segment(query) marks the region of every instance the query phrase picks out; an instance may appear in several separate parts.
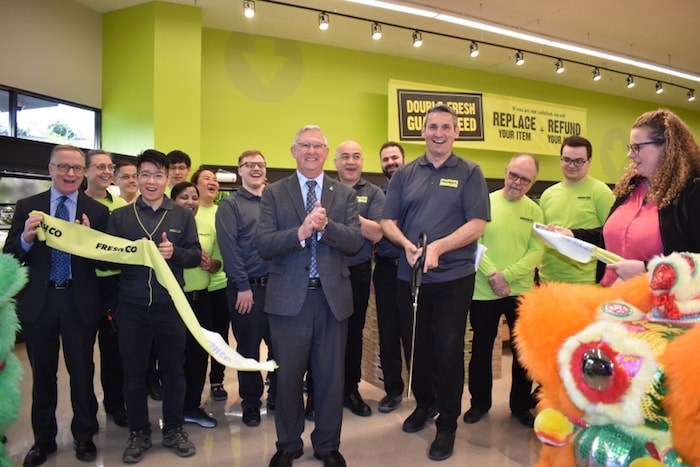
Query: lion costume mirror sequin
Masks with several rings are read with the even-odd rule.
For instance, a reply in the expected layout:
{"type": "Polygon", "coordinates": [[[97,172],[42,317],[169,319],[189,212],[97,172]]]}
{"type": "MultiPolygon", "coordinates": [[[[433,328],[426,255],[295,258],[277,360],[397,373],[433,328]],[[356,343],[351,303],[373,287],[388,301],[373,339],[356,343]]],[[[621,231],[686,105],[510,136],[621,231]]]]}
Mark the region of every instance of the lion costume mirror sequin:
{"type": "Polygon", "coordinates": [[[700,320],[700,255],[680,253],[655,258],[648,266],[648,273],[607,288],[593,286],[553,283],[544,285],[523,296],[515,333],[523,364],[541,386],[535,432],[543,444],[538,466],[695,466],[700,465],[700,325],[695,324],[700,320]]]}

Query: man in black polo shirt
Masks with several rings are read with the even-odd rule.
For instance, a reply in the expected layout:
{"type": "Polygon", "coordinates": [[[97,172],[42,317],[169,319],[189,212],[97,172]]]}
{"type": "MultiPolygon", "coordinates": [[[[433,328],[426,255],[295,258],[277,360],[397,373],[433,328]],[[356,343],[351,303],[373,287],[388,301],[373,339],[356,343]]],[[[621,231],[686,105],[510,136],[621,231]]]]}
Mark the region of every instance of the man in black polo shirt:
{"type": "Polygon", "coordinates": [[[453,144],[459,133],[456,114],[449,106],[439,105],[427,110],[421,135],[426,140],[426,154],[394,173],[390,182],[381,223],[385,236],[406,250],[399,263],[397,293],[400,308],[402,332],[405,343],[411,343],[412,327],[412,303],[410,285],[411,269],[423,252],[416,245],[422,232],[426,232],[428,241],[423,269],[424,274],[417,311],[413,347],[413,374],[412,387],[417,403],[416,409],[404,422],[403,431],[416,432],[422,429],[429,417],[437,411],[440,415],[436,422],[437,434],[427,456],[432,460],[444,460],[452,455],[464,384],[464,339],[467,317],[474,286],[477,241],[490,217],[488,191],[481,169],[473,163],[459,158],[452,152],[453,144]]]}
{"type": "MultiPolygon", "coordinates": [[[[403,251],[384,237],[377,244],[376,261],[373,276],[376,303],[379,340],[380,363],[382,370],[384,387],[386,394],[380,401],[378,407],[379,412],[386,413],[393,411],[401,403],[404,384],[402,377],[401,336],[399,321],[399,311],[396,296],[397,272],[399,259],[403,251]]],[[[380,188],[386,194],[391,176],[405,163],[404,148],[397,142],[389,141],[382,145],[380,149],[380,163],[384,174],[387,178],[387,182],[380,188]]],[[[410,361],[410,356],[406,354],[406,361],[410,361]]]]}
{"type": "Polygon", "coordinates": [[[374,243],[382,239],[382,232],[379,223],[384,202],[384,194],[379,188],[362,178],[363,158],[361,145],[354,141],[345,141],[338,146],[334,160],[341,183],[354,189],[357,194],[357,204],[360,217],[360,230],[363,237],[363,247],[357,254],[347,258],[353,295],[353,313],[348,321],[348,335],[346,348],[345,363],[344,406],[357,415],[365,417],[372,414],[371,409],[364,401],[359,393],[358,384],[361,378],[363,332],[370,292],[372,250],[374,243]]]}
{"type": "MultiPolygon", "coordinates": [[[[262,259],[255,246],[255,234],[260,207],[261,197],[265,188],[266,172],[265,157],[258,150],[248,150],[240,155],[238,163],[242,186],[236,193],[222,200],[216,215],[216,231],[225,269],[228,279],[227,291],[232,328],[237,342],[237,350],[242,356],[259,360],[260,344],[263,339],[268,346],[268,358],[272,353],[270,345],[269,325],[267,316],[264,312],[266,286],[269,262],[262,259]]],[[[261,399],[264,387],[262,375],[258,372],[238,371],[239,391],[243,413],[242,420],[244,424],[251,427],[258,426],[261,421],[260,413],[261,399]]],[[[268,396],[268,408],[273,410],[275,403],[275,374],[271,372],[268,396]]]]}

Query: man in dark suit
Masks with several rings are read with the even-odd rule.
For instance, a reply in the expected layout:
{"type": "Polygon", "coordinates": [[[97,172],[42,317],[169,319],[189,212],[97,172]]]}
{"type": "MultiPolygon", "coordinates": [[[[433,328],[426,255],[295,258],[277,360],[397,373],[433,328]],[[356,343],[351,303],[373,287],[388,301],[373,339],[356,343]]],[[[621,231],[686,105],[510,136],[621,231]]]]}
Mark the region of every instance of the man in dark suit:
{"type": "Polygon", "coordinates": [[[262,257],[271,259],[266,297],[265,312],[269,314],[271,338],[279,366],[277,378],[278,387],[275,416],[278,450],[271,460],[270,467],[291,466],[294,459],[304,454],[301,436],[304,428],[303,376],[309,364],[314,375],[315,413],[315,428],[311,435],[315,458],[323,461],[325,467],[341,467],[347,465],[339,450],[343,405],[344,364],[348,319],[352,313],[352,291],[345,256],[357,253],[363,247],[355,191],[323,174],[323,166],[329,152],[327,140],[318,126],[304,126],[296,135],[291,151],[297,163],[296,174],[271,185],[263,194],[257,233],[257,248],[262,257]]]}
{"type": "Polygon", "coordinates": [[[59,144],[52,150],[48,168],[52,181],[51,189],[18,202],[3,252],[13,254],[29,268],[29,282],[17,298],[18,315],[22,326],[33,379],[32,410],[31,415],[35,441],[24,460],[25,467],[44,464],[47,455],[56,451],[57,422],[55,414],[57,403],[57,387],[56,378],[58,362],[59,336],[63,347],[64,356],[70,379],[73,420],[71,426],[77,459],[90,462],[96,458],[96,447],[92,440],[99,427],[96,417],[98,407],[93,386],[94,365],[93,360],[93,349],[101,312],[94,262],[51,249],[43,242],[36,241],[37,231],[42,220],[42,215],[29,215],[30,211],[37,210],[104,231],[108,220],[108,208],[79,192],[86,164],[85,154],[77,147],[59,144]]]}

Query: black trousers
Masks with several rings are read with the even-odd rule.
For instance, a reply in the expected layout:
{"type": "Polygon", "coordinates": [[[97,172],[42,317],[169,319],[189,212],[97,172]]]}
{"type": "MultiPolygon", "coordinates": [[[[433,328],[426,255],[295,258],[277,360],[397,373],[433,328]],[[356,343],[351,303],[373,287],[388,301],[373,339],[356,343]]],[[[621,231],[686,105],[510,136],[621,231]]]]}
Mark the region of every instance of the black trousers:
{"type": "Polygon", "coordinates": [[[73,293],[79,293],[70,288],[59,290],[47,288],[47,300],[40,320],[30,324],[22,324],[26,348],[33,378],[31,419],[36,443],[54,443],[57,433],[56,411],[57,405],[57,377],[59,350],[59,339],[62,343],[64,358],[70,379],[70,390],[73,413],[71,428],[74,439],[80,441],[90,441],[99,428],[96,416],[98,407],[93,384],[94,370],[93,351],[98,324],[85,324],[77,312],[73,293]]]}
{"type": "MultiPolygon", "coordinates": [[[[210,292],[210,305],[212,309],[212,326],[211,330],[220,334],[226,343],[228,343],[229,335],[229,311],[226,287],[218,290],[210,292]]],[[[215,358],[210,357],[210,369],[209,378],[210,384],[222,384],[224,380],[224,376],[225,366],[218,362],[215,358]]]]}
{"type": "MultiPolygon", "coordinates": [[[[185,347],[185,359],[184,370],[186,382],[186,389],[184,403],[184,411],[191,411],[197,409],[200,405],[202,393],[206,377],[206,373],[209,359],[209,355],[205,349],[200,345],[188,330],[185,347]]],[[[185,294],[197,319],[202,327],[211,330],[212,328],[212,317],[211,296],[209,291],[205,290],[186,292],[185,294]]]]}
{"type": "Polygon", "coordinates": [[[103,403],[106,413],[112,413],[125,410],[125,406],[123,394],[123,373],[121,357],[119,351],[116,323],[115,318],[118,302],[118,287],[119,275],[99,277],[98,282],[102,310],[102,316],[99,324],[98,335],[98,341],[100,352],[100,378],[104,394],[103,403]]]}
{"type": "MultiPolygon", "coordinates": [[[[379,339],[380,362],[383,374],[384,388],[387,395],[395,396],[404,393],[404,383],[402,379],[401,332],[399,320],[399,307],[396,294],[398,259],[381,257],[377,256],[373,277],[377,314],[377,320],[379,339]]],[[[406,356],[406,362],[410,358],[406,356]]]]}
{"type": "Polygon", "coordinates": [[[140,431],[151,432],[147,401],[146,374],[151,346],[154,341],[159,357],[159,364],[163,377],[163,432],[182,426],[183,422],[183,408],[186,386],[184,371],[185,347],[187,330],[172,302],[150,306],[119,302],[117,320],[120,351],[124,368],[124,394],[130,431],[140,431]]]}
{"type": "Polygon", "coordinates": [[[365,325],[367,308],[369,301],[371,276],[372,272],[371,267],[371,261],[366,262],[350,267],[350,278],[353,296],[353,313],[348,320],[348,333],[345,357],[345,382],[344,391],[346,394],[358,392],[358,384],[361,378],[361,370],[363,346],[363,330],[365,325]]]}
{"type": "MultiPolygon", "coordinates": [[[[426,408],[436,406],[440,414],[436,422],[438,431],[455,432],[457,427],[457,420],[461,413],[461,400],[464,384],[464,341],[468,312],[474,287],[474,273],[463,278],[441,283],[423,284],[420,289],[417,313],[416,317],[412,387],[418,407],[426,408]]],[[[411,291],[409,282],[398,281],[397,290],[401,313],[402,334],[405,342],[410,344],[413,324],[411,291]]]]}
{"type": "MultiPolygon", "coordinates": [[[[270,359],[274,358],[274,352],[271,342],[268,315],[264,313],[266,285],[251,285],[254,303],[250,313],[240,314],[235,308],[236,299],[239,289],[230,281],[228,287],[229,309],[232,329],[237,343],[237,352],[244,357],[260,360],[260,345],[263,340],[268,347],[268,355],[270,359]]],[[[264,390],[264,384],[261,372],[238,371],[239,393],[243,410],[250,408],[259,408],[264,390]]],[[[269,400],[275,400],[277,371],[269,373],[270,381],[268,396],[269,400]]]]}
{"type": "MultiPolygon", "coordinates": [[[[470,312],[470,322],[474,331],[471,358],[469,365],[469,380],[468,384],[471,397],[471,405],[487,412],[492,407],[492,388],[493,384],[492,367],[492,350],[497,334],[501,316],[505,316],[507,323],[512,335],[517,317],[516,311],[518,297],[511,296],[495,300],[485,301],[473,300],[470,312]]],[[[512,382],[509,401],[511,412],[527,411],[532,405],[532,381],[528,376],[526,371],[520,363],[515,344],[513,347],[512,382]]]]}

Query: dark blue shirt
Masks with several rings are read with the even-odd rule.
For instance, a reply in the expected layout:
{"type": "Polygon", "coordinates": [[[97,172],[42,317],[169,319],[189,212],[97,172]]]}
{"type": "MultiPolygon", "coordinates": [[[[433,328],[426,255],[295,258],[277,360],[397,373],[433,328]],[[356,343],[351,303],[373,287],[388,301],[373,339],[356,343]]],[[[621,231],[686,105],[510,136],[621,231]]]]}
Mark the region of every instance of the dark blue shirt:
{"type": "MultiPolygon", "coordinates": [[[[418,159],[400,168],[391,178],[384,207],[383,218],[397,221],[398,227],[410,241],[416,243],[422,232],[427,232],[428,243],[447,236],[472,219],[490,220],[490,210],[488,189],[482,171],[478,165],[460,158],[453,153],[438,169],[429,161],[425,154],[418,159]]],[[[423,276],[423,283],[442,283],[465,277],[475,272],[474,264],[477,242],[475,241],[465,246],[441,255],[438,266],[423,276]]],[[[411,270],[404,255],[400,255],[398,278],[409,282],[411,270]]]]}

